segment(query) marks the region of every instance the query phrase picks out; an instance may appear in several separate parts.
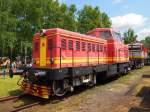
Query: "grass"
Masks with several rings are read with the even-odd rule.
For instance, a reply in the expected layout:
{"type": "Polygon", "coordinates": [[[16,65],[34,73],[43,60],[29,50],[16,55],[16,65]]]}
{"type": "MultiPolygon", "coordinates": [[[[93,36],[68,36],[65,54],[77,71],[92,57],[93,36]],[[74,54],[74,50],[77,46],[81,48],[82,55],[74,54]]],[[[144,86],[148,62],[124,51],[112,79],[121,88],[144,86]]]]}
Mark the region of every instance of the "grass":
{"type": "Polygon", "coordinates": [[[121,77],[120,77],[118,81],[123,81],[124,82],[129,80],[138,76],[140,76],[144,74],[144,72],[147,72],[150,68],[149,66],[145,66],[145,67],[138,69],[133,70],[128,73],[128,74],[121,77]]]}
{"type": "MultiPolygon", "coordinates": [[[[8,75],[5,80],[1,74],[0,76],[0,97],[7,96],[11,96],[20,95],[22,92],[20,88],[17,84],[18,80],[20,79],[20,76],[15,76],[11,79],[8,75]]],[[[14,102],[13,101],[13,106],[16,107],[17,107],[28,104],[33,103],[37,101],[37,99],[30,97],[29,98],[27,97],[23,98],[22,98],[14,102]]],[[[1,112],[1,108],[0,107],[0,112],[1,112]]],[[[5,107],[4,108],[5,110],[5,107]]]]}
{"type": "Polygon", "coordinates": [[[4,79],[2,75],[0,75],[0,97],[5,96],[12,96],[17,95],[21,93],[20,88],[17,84],[18,79],[19,81],[20,76],[14,76],[11,80],[11,77],[10,79],[8,75],[5,79],[4,79]]]}

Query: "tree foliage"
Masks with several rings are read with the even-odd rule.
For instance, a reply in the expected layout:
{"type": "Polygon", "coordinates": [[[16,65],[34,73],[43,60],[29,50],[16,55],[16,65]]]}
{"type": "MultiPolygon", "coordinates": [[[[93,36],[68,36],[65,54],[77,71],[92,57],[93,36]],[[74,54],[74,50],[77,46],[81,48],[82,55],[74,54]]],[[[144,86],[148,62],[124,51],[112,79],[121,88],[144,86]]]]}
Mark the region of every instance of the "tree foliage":
{"type": "Polygon", "coordinates": [[[128,31],[124,32],[124,43],[127,44],[132,43],[136,41],[137,35],[136,35],[134,30],[130,28],[129,27],[128,31]]]}
{"type": "Polygon", "coordinates": [[[25,47],[27,47],[31,50],[32,37],[34,33],[39,31],[40,29],[53,28],[59,27],[67,30],[76,31],[83,33],[84,33],[91,29],[98,27],[111,27],[111,23],[107,14],[103,12],[100,11],[98,7],[86,6],[82,9],[78,11],[75,5],[73,4],[69,6],[65,4],[61,4],[56,0],[0,0],[0,56],[6,56],[10,55],[10,50],[12,50],[14,56],[20,55],[24,55],[23,53],[25,49],[25,47]]]}
{"type": "Polygon", "coordinates": [[[104,12],[102,13],[101,14],[101,20],[100,18],[101,22],[101,27],[106,28],[112,27],[111,26],[112,24],[108,15],[104,12]]]}
{"type": "Polygon", "coordinates": [[[105,13],[101,13],[98,7],[93,8],[92,6],[85,5],[83,9],[81,9],[78,13],[78,19],[77,17],[78,23],[78,31],[82,33],[85,33],[90,30],[94,28],[100,27],[98,28],[105,27],[109,27],[107,28],[111,27],[111,23],[107,14],[105,13]]]}
{"type": "Polygon", "coordinates": [[[141,41],[148,50],[149,57],[150,55],[150,36],[147,36],[147,38],[146,36],[144,40],[141,40],[141,41]]]}

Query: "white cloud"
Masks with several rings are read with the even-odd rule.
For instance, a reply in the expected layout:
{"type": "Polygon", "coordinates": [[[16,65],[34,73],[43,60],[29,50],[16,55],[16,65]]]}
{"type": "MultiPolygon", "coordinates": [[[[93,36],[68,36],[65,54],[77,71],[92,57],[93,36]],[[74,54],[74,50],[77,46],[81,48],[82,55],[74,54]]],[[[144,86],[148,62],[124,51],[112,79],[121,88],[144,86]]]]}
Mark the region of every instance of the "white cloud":
{"type": "Polygon", "coordinates": [[[143,29],[137,33],[138,35],[138,40],[142,40],[143,39],[147,36],[150,36],[150,28],[147,28],[143,29]]]}
{"type": "Polygon", "coordinates": [[[114,28],[121,31],[123,30],[127,30],[129,28],[138,28],[146,24],[144,23],[149,19],[147,18],[142,15],[133,13],[131,13],[121,16],[112,17],[111,19],[113,28],[114,28]]]}
{"type": "Polygon", "coordinates": [[[113,0],[113,3],[116,4],[122,3],[124,0],[113,0]]]}

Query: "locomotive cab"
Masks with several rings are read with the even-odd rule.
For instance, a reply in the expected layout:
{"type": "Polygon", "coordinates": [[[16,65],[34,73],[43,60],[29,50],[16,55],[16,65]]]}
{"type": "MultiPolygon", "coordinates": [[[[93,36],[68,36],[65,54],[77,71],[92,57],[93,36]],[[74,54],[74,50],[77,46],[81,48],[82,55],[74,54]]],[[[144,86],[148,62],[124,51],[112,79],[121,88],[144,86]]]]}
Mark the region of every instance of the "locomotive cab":
{"type": "Polygon", "coordinates": [[[129,61],[128,54],[129,56],[128,51],[128,46],[123,44],[122,37],[121,39],[121,34],[115,31],[111,28],[98,28],[94,29],[88,32],[87,34],[93,36],[98,37],[96,38],[101,38],[107,40],[107,46],[108,52],[107,56],[109,57],[108,59],[108,63],[120,63],[126,61],[124,62],[128,62],[129,61]]]}
{"type": "Polygon", "coordinates": [[[122,34],[118,33],[111,28],[97,28],[92,30],[87,33],[89,35],[96,36],[97,38],[101,38],[106,40],[107,42],[107,60],[109,71],[109,73],[107,73],[111,76],[119,73],[126,73],[128,71],[129,61],[128,46],[124,44],[122,40],[121,35],[122,34]],[[121,69],[118,69],[119,68],[121,69]]]}
{"type": "Polygon", "coordinates": [[[89,34],[87,35],[98,37],[96,38],[101,38],[107,40],[115,40],[122,41],[121,36],[121,34],[115,31],[111,28],[97,28],[92,30],[86,33],[89,34]]]}
{"type": "Polygon", "coordinates": [[[145,47],[144,47],[142,43],[136,42],[137,43],[132,43],[128,45],[129,47],[129,57],[132,64],[132,68],[142,68],[140,67],[144,66],[144,59],[147,58],[147,51],[145,47]]]}

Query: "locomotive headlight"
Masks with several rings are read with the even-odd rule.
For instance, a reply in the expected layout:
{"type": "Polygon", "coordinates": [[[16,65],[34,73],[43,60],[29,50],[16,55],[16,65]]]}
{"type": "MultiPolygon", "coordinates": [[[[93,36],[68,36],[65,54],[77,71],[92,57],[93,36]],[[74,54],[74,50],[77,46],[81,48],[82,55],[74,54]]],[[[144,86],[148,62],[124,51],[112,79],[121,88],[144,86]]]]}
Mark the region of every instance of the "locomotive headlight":
{"type": "Polygon", "coordinates": [[[40,36],[44,36],[46,31],[45,29],[41,29],[40,32],[40,36]]]}
{"type": "Polygon", "coordinates": [[[45,76],[46,75],[46,71],[38,71],[33,74],[36,76],[45,76]]]}
{"type": "Polygon", "coordinates": [[[34,59],[32,59],[32,63],[35,64],[36,64],[36,60],[34,59]]]}
{"type": "Polygon", "coordinates": [[[53,64],[54,64],[54,58],[50,58],[50,63],[53,64]]]}

